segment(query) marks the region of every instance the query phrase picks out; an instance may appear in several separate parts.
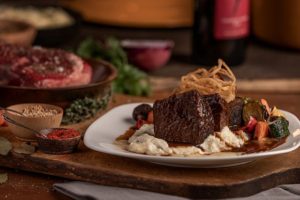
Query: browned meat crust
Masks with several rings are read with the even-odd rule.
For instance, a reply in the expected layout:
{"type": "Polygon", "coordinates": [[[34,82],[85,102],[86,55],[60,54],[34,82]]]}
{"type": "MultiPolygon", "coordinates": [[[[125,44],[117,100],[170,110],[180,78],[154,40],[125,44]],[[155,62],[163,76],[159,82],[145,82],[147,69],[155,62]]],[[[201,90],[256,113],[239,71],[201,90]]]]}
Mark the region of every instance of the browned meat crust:
{"type": "Polygon", "coordinates": [[[193,90],[193,91],[186,92],[181,94],[177,94],[165,99],[156,101],[153,106],[154,118],[154,127],[155,137],[163,139],[169,142],[182,143],[187,143],[195,145],[201,144],[208,136],[214,132],[214,121],[212,111],[207,101],[204,96],[200,95],[197,91],[193,90]]]}
{"type": "Polygon", "coordinates": [[[213,116],[214,120],[214,131],[220,131],[223,127],[228,126],[229,120],[229,114],[228,107],[228,103],[217,94],[214,94],[210,95],[206,95],[205,98],[209,104],[212,111],[213,116]]]}
{"type": "Polygon", "coordinates": [[[243,122],[242,111],[243,113],[244,100],[240,97],[236,97],[235,100],[231,101],[229,104],[229,126],[231,130],[237,130],[242,126],[243,122]]]}

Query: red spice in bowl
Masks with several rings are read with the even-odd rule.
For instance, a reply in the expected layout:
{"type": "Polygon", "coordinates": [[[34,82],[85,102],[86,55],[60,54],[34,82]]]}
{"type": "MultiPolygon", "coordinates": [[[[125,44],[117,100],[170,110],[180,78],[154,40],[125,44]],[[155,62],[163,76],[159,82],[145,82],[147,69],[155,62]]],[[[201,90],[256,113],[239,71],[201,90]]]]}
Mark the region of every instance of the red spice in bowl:
{"type": "Polygon", "coordinates": [[[47,133],[47,138],[52,139],[61,140],[68,139],[80,136],[80,133],[77,131],[73,129],[54,129],[53,131],[48,134],[47,133]]]}
{"type": "Polygon", "coordinates": [[[61,128],[56,128],[54,129],[44,129],[40,131],[40,134],[37,134],[38,148],[45,153],[52,154],[64,154],[73,152],[77,147],[79,143],[81,138],[81,133],[73,129],[61,128]]]}

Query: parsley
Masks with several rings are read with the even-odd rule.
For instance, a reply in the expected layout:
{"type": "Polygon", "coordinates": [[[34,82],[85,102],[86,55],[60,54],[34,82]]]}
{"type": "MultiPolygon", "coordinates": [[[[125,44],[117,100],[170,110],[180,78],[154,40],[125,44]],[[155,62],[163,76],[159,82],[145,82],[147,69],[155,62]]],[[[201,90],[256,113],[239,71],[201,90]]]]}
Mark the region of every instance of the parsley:
{"type": "Polygon", "coordinates": [[[99,110],[104,109],[106,108],[110,97],[110,93],[101,99],[86,97],[82,99],[77,99],[71,103],[69,107],[65,109],[65,110],[62,122],[64,124],[71,124],[78,123],[85,120],[93,117],[99,110]]]}
{"type": "Polygon", "coordinates": [[[127,55],[126,54],[120,45],[120,43],[117,39],[113,38],[108,38],[104,43],[100,43],[91,38],[88,38],[82,41],[77,50],[77,54],[82,57],[85,58],[102,59],[111,63],[115,66],[118,72],[118,76],[113,83],[113,92],[139,96],[148,96],[151,90],[150,85],[149,79],[146,73],[141,71],[132,65],[128,63],[127,55]]]}

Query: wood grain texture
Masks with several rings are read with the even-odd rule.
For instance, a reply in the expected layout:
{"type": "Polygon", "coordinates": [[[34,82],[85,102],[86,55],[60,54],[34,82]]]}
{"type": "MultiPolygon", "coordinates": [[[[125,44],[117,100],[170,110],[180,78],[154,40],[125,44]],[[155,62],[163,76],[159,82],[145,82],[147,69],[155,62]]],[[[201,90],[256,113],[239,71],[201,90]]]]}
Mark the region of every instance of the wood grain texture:
{"type": "MultiPolygon", "coordinates": [[[[290,153],[256,161],[245,165],[240,166],[216,169],[198,169],[176,168],[157,165],[135,160],[113,156],[96,152],[88,149],[82,144],[76,153],[65,155],[47,155],[38,151],[31,156],[12,153],[5,157],[0,156],[0,165],[5,167],[14,168],[68,178],[74,180],[82,180],[100,184],[132,188],[195,198],[221,198],[243,196],[247,196],[280,184],[289,183],[300,183],[300,159],[298,155],[300,153],[300,149],[290,153]]],[[[263,96],[270,100],[270,104],[275,104],[279,107],[290,111],[300,116],[300,109],[298,103],[300,99],[300,95],[286,95],[268,94],[263,96]]],[[[149,101],[149,99],[124,96],[115,96],[112,107],[119,104],[140,101],[149,101]]],[[[7,128],[1,128],[0,135],[12,140],[15,146],[17,142],[7,128]]],[[[153,98],[161,98],[168,95],[168,92],[163,92],[153,96],[153,98]]],[[[84,130],[91,121],[76,126],[84,130]]],[[[240,95],[251,96],[257,98],[264,95],[258,94],[245,94],[240,95]]]]}
{"type": "Polygon", "coordinates": [[[0,173],[8,173],[8,180],[5,184],[0,184],[0,200],[35,200],[39,199],[44,200],[72,200],[64,195],[55,191],[53,191],[52,186],[55,183],[65,181],[61,178],[48,176],[49,175],[37,174],[11,169],[7,169],[1,168],[0,173]]]}

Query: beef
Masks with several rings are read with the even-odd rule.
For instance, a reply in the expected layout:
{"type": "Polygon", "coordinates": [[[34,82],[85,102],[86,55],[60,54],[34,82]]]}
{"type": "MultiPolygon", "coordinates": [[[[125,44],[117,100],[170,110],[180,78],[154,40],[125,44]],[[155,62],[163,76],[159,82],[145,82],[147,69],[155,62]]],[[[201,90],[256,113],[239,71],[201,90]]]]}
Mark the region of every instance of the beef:
{"type": "Polygon", "coordinates": [[[231,130],[236,130],[240,128],[243,124],[243,118],[242,116],[244,104],[244,100],[242,98],[238,97],[237,96],[234,100],[229,103],[229,126],[231,130]]]}
{"type": "Polygon", "coordinates": [[[206,95],[205,98],[209,104],[210,108],[211,108],[214,120],[214,131],[218,131],[222,130],[223,127],[228,126],[229,122],[228,103],[222,98],[217,94],[214,94],[210,95],[206,95]]]}
{"type": "Polygon", "coordinates": [[[155,101],[153,108],[154,120],[154,127],[155,137],[157,137],[173,143],[186,143],[196,145],[201,144],[208,136],[214,132],[214,123],[212,111],[205,97],[199,94],[196,90],[191,91],[179,94],[173,95],[165,99],[155,101]]]}
{"type": "MultiPolygon", "coordinates": [[[[0,46],[0,68],[5,68],[6,78],[9,85],[24,86],[33,87],[50,88],[72,86],[86,84],[91,81],[92,70],[90,66],[77,56],[67,51],[55,49],[47,49],[39,47],[23,47],[15,45],[5,44],[1,43],[0,46]]],[[[3,77],[4,70],[0,70],[0,78],[3,77]]]]}

